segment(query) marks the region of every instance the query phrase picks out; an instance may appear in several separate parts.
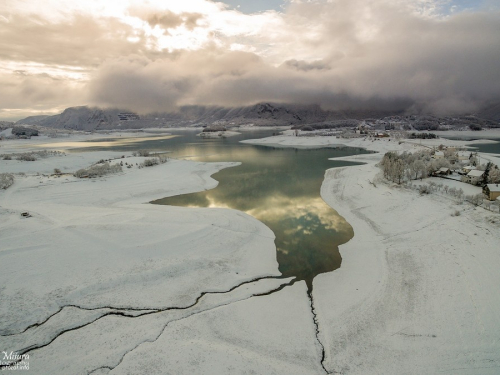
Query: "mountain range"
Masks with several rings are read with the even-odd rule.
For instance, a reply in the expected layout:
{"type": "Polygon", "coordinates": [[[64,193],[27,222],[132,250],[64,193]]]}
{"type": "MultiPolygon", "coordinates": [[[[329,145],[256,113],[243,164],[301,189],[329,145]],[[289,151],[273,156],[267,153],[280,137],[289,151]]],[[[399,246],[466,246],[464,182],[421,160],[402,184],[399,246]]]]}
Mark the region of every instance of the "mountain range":
{"type": "MultiPolygon", "coordinates": [[[[279,104],[271,103],[261,103],[251,106],[231,108],[218,107],[184,106],[175,112],[139,114],[122,109],[106,109],[84,106],[67,108],[60,114],[52,116],[32,116],[18,121],[16,125],[37,125],[47,127],[86,131],[120,129],[138,129],[152,127],[196,126],[223,125],[234,125],[277,126],[321,124],[331,125],[344,123],[343,120],[354,119],[358,120],[367,119],[378,119],[390,116],[404,116],[402,112],[376,110],[336,111],[327,111],[316,105],[279,104]]],[[[480,125],[493,126],[498,126],[500,119],[500,104],[494,104],[472,117],[481,119],[480,125]]],[[[472,116],[468,116],[469,121],[472,116]]]]}

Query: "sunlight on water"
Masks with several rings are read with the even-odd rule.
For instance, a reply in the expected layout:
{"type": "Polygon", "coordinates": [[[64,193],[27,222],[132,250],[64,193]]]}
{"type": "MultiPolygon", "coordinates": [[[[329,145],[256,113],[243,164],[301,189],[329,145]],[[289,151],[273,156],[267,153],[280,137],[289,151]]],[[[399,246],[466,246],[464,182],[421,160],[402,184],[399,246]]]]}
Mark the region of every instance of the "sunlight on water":
{"type": "Polygon", "coordinates": [[[215,143],[210,144],[211,153],[207,154],[203,146],[189,146],[184,150],[196,160],[211,161],[241,161],[242,165],[225,169],[212,176],[220,182],[216,188],[206,191],[161,199],[151,203],[180,206],[232,208],[245,212],[267,225],[275,234],[275,240],[279,269],[285,277],[293,276],[300,280],[305,280],[311,290],[314,277],[318,274],[332,271],[340,267],[341,259],[338,246],[350,240],[353,235],[352,227],[334,210],[323,201],[319,194],[325,171],[329,168],[350,165],[354,163],[328,161],[330,157],[350,155],[363,152],[361,150],[344,148],[340,149],[301,150],[285,148],[276,149],[235,143],[233,147],[221,142],[220,147],[215,143]]]}
{"type": "Polygon", "coordinates": [[[354,235],[352,227],[334,210],[325,203],[320,196],[320,190],[326,169],[358,164],[344,161],[327,160],[331,158],[366,153],[366,150],[350,148],[298,149],[288,148],[273,148],[239,143],[240,140],[270,136],[272,131],[261,131],[248,133],[225,139],[201,139],[193,132],[179,132],[175,138],[150,138],[137,142],[117,142],[109,146],[104,142],[93,142],[92,146],[74,151],[99,150],[130,151],[143,149],[167,152],[175,158],[207,162],[241,162],[241,165],[224,169],[211,177],[219,181],[218,186],[211,190],[160,199],[150,203],[190,207],[231,208],[247,213],[265,224],[274,232],[279,268],[284,277],[294,276],[299,280],[305,280],[310,290],[315,276],[319,274],[332,271],[340,267],[341,259],[338,246],[350,240],[354,235]]]}

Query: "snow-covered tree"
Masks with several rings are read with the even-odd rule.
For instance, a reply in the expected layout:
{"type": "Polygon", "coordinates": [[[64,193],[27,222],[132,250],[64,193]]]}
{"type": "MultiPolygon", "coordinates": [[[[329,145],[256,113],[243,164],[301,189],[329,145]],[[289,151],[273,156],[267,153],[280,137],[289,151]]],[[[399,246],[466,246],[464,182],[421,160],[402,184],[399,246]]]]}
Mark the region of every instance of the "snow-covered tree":
{"type": "Polygon", "coordinates": [[[426,168],[424,162],[421,160],[416,160],[410,165],[410,169],[414,175],[414,178],[415,180],[419,178],[419,175],[423,177],[427,177],[422,175],[425,174],[426,170],[426,168]]]}
{"type": "Polygon", "coordinates": [[[489,173],[488,178],[488,182],[493,184],[500,183],[500,169],[496,166],[490,170],[489,173]]]}

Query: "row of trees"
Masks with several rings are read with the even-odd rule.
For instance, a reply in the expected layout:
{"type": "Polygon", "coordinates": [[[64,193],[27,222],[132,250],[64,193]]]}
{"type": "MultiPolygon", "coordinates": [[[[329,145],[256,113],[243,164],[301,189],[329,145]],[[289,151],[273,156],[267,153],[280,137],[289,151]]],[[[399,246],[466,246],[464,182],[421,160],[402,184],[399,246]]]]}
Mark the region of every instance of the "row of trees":
{"type": "MultiPolygon", "coordinates": [[[[481,193],[473,195],[465,195],[463,190],[459,188],[450,187],[441,183],[439,184],[433,181],[429,181],[425,184],[414,184],[410,182],[405,184],[405,187],[418,191],[421,195],[428,194],[439,194],[444,195],[455,200],[458,204],[462,204],[464,201],[472,204],[476,206],[480,206],[494,212],[500,212],[500,201],[497,200],[493,201],[485,200],[485,196],[481,193]]],[[[461,214],[457,210],[454,216],[458,216],[461,214]]]]}
{"type": "Polygon", "coordinates": [[[457,199],[459,201],[464,201],[465,197],[463,189],[459,188],[450,187],[441,183],[442,184],[438,184],[433,181],[429,181],[427,184],[419,185],[414,185],[410,183],[408,185],[409,188],[417,189],[420,194],[429,194],[437,192],[444,192],[445,194],[457,199]]]}
{"type": "Polygon", "coordinates": [[[432,159],[431,151],[421,151],[413,153],[404,152],[401,154],[394,152],[389,152],[385,154],[380,164],[385,178],[396,183],[400,184],[405,181],[420,179],[428,177],[433,172],[443,167],[451,167],[450,162],[446,159],[432,159]]]}
{"type": "Polygon", "coordinates": [[[111,165],[107,161],[102,164],[96,164],[84,169],[80,169],[75,172],[74,176],[78,178],[89,178],[102,177],[102,176],[114,173],[118,173],[122,171],[122,166],[119,164],[115,164],[111,165]]]}

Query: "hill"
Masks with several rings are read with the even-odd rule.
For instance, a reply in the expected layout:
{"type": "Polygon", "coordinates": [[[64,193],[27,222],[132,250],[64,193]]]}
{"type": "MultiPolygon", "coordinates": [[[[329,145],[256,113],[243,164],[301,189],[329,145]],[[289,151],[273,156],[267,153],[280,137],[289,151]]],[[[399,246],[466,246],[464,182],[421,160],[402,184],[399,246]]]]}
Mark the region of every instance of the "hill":
{"type": "Polygon", "coordinates": [[[86,131],[120,129],[138,129],[152,127],[198,126],[223,125],[230,126],[247,125],[252,124],[256,126],[299,126],[310,125],[317,128],[347,126],[356,126],[358,121],[342,121],[346,120],[365,120],[375,122],[385,125],[396,123],[406,129],[427,130],[468,129],[478,130],[487,127],[500,127],[500,104],[492,104],[473,115],[442,117],[427,115],[411,115],[400,112],[383,110],[363,110],[329,111],[323,109],[318,105],[279,104],[271,103],[260,103],[251,106],[230,108],[222,107],[188,106],[180,107],[177,112],[154,113],[142,115],[122,109],[106,109],[84,106],[67,108],[60,114],[52,116],[32,116],[18,121],[17,125],[37,125],[45,127],[86,131]]]}
{"type": "Polygon", "coordinates": [[[340,112],[325,111],[319,105],[292,105],[265,103],[261,103],[252,106],[231,108],[217,107],[189,106],[181,107],[177,112],[163,113],[154,113],[142,115],[125,110],[115,109],[103,109],[85,106],[68,108],[58,115],[52,116],[32,116],[18,121],[18,124],[38,125],[48,127],[88,131],[97,130],[120,129],[134,129],[150,127],[197,126],[217,124],[238,125],[253,124],[257,126],[284,126],[301,124],[324,123],[329,121],[352,118],[379,117],[388,115],[393,113],[378,111],[350,112],[346,111],[340,112]]]}

